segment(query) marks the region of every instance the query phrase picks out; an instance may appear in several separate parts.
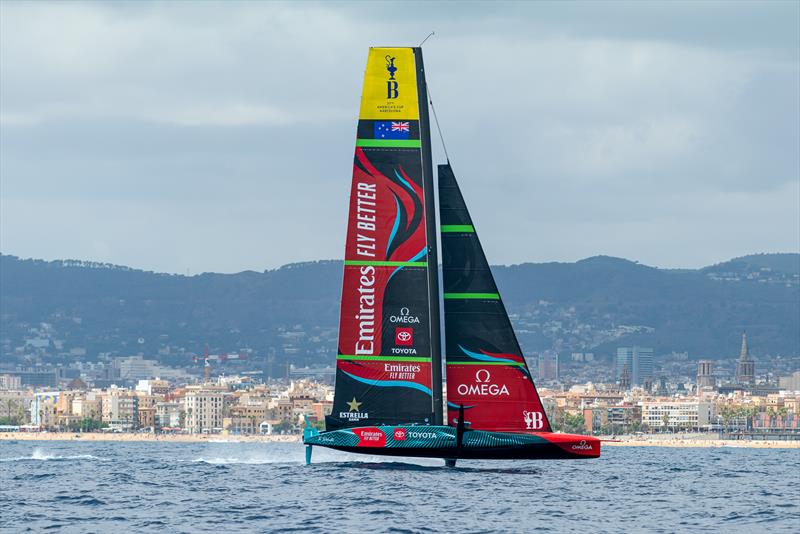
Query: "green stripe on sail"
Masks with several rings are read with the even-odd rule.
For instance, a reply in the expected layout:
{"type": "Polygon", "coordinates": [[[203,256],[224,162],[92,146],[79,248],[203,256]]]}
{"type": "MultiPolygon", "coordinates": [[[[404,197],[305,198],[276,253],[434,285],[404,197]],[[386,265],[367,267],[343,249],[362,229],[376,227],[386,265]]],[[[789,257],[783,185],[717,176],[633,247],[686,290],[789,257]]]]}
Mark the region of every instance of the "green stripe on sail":
{"type": "Polygon", "coordinates": [[[374,355],[376,356],[368,355],[337,355],[337,360],[373,361],[391,361],[414,362],[431,362],[430,358],[422,357],[408,357],[396,356],[374,355]]]}
{"type": "Polygon", "coordinates": [[[474,233],[475,231],[473,225],[441,225],[440,229],[442,233],[474,233]]]}
{"type": "Polygon", "coordinates": [[[382,266],[391,266],[414,267],[426,267],[428,263],[424,261],[418,262],[388,261],[377,261],[355,260],[345,260],[343,264],[357,266],[361,265],[382,266]]]}
{"type": "Polygon", "coordinates": [[[421,148],[421,141],[418,139],[356,139],[356,147],[364,147],[371,148],[369,147],[381,148],[385,147],[400,148],[421,148]]]}
{"type": "Polygon", "coordinates": [[[519,366],[523,366],[526,365],[522,362],[498,362],[476,361],[452,361],[448,360],[446,365],[496,365],[519,366]]]}
{"type": "Polygon", "coordinates": [[[499,294],[495,293],[444,293],[444,299],[472,299],[495,300],[499,300],[500,298],[499,294]]]}

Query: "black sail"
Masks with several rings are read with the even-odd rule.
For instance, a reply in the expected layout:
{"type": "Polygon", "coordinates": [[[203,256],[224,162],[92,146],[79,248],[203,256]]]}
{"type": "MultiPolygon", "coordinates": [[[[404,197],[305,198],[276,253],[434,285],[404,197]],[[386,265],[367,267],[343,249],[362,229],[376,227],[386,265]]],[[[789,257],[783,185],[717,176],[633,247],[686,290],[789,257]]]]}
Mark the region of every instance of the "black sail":
{"type": "Polygon", "coordinates": [[[448,410],[448,424],[455,426],[460,406],[464,407],[464,418],[472,429],[512,432],[550,431],[550,426],[493,277],[451,166],[447,164],[438,166],[439,195],[443,264],[446,370],[448,410]]]}

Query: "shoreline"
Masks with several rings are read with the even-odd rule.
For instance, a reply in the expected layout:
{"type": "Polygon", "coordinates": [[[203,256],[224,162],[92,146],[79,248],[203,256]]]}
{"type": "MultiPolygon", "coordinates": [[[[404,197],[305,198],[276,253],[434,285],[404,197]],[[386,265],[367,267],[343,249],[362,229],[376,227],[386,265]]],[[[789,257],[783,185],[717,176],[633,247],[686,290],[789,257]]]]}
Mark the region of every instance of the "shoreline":
{"type": "Polygon", "coordinates": [[[710,439],[693,439],[675,438],[650,440],[636,439],[623,439],[616,441],[606,441],[601,437],[602,446],[623,447],[654,447],[677,448],[747,448],[770,449],[800,449],[800,440],[732,440],[710,439]]]}
{"type": "Polygon", "coordinates": [[[302,438],[298,435],[263,435],[177,434],[122,433],[85,433],[63,432],[5,432],[0,434],[0,442],[7,441],[95,441],[118,442],[145,442],[208,443],[266,443],[289,442],[300,442],[302,438]]]}
{"type": "MultiPolygon", "coordinates": [[[[43,432],[39,433],[19,432],[0,432],[0,443],[6,441],[83,441],[102,442],[205,443],[298,443],[302,441],[300,435],[244,435],[170,434],[125,433],[101,433],[43,432]]],[[[725,448],[800,449],[800,440],[731,440],[690,438],[683,436],[673,436],[667,437],[655,436],[651,439],[638,438],[634,439],[625,437],[612,441],[608,438],[600,437],[603,446],[618,447],[725,448]]]]}

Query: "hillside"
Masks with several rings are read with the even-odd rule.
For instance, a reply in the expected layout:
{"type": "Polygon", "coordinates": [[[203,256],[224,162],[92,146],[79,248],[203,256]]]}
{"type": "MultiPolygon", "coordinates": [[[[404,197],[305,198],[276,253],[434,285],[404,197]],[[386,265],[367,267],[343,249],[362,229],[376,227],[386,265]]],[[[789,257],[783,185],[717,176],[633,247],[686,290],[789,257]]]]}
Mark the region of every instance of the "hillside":
{"type": "MultiPolygon", "coordinates": [[[[192,276],[160,274],[110,265],[68,261],[47,262],[4,255],[0,257],[0,349],[7,362],[34,351],[50,362],[94,358],[101,352],[124,355],[142,352],[172,364],[189,364],[188,353],[199,352],[207,342],[213,350],[235,351],[247,347],[257,355],[273,354],[276,363],[290,361],[299,365],[332,363],[335,346],[342,263],[333,260],[289,265],[274,270],[226,275],[208,273],[192,276]]],[[[740,331],[747,330],[753,355],[800,355],[800,254],[748,256],[699,270],[663,270],[612,257],[593,257],[573,263],[525,264],[493,267],[501,293],[512,315],[524,350],[589,350],[608,356],[616,346],[633,342],[656,347],[657,353],[687,350],[692,358],[724,358],[737,356],[740,331]]]]}
{"type": "Polygon", "coordinates": [[[757,254],[740,257],[702,269],[703,273],[725,273],[754,274],[776,276],[783,276],[789,279],[796,276],[800,271],[800,254],[784,253],[780,254],[757,254]]]}
{"type": "MultiPolygon", "coordinates": [[[[622,325],[650,327],[652,332],[643,329],[625,336],[626,343],[637,343],[655,347],[657,352],[688,351],[693,358],[707,357],[718,358],[738,356],[741,330],[747,330],[755,354],[800,354],[800,300],[797,281],[799,272],[788,285],[785,277],[750,279],[744,276],[734,280],[720,280],[704,269],[675,271],[658,269],[616,258],[595,257],[568,264],[531,264],[493,268],[510,309],[520,313],[534,311],[539,300],[551,301],[560,308],[572,308],[582,324],[591,324],[600,331],[622,325]]],[[[610,351],[619,344],[618,340],[601,340],[595,346],[598,352],[610,351]]]]}

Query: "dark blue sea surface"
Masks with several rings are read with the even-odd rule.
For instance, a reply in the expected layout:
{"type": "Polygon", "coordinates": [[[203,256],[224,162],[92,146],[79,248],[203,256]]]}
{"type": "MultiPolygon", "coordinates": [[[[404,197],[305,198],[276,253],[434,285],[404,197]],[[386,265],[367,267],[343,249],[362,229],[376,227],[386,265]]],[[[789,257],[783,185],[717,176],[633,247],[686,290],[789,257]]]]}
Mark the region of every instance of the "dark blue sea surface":
{"type": "Polygon", "coordinates": [[[0,442],[0,529],[4,532],[289,532],[539,532],[800,532],[800,450],[605,447],[602,459],[583,461],[463,461],[454,469],[445,468],[440,460],[385,461],[378,457],[351,455],[316,448],[313,466],[304,466],[301,444],[54,442],[0,442]]]}

